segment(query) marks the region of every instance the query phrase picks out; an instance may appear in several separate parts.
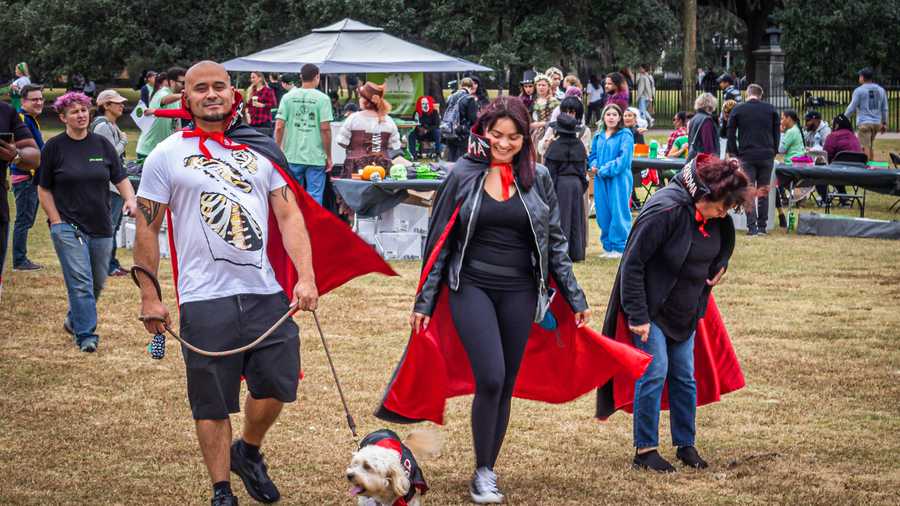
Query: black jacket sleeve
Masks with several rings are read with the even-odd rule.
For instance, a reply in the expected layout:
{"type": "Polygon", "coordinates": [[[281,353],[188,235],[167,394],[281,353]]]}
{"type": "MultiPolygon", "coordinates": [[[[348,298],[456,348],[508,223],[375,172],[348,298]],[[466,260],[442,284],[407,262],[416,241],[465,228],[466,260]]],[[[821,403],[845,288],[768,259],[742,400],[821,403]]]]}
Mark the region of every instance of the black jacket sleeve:
{"type": "Polygon", "coordinates": [[[781,134],[780,125],[780,120],[778,112],[773,109],[772,116],[772,124],[773,140],[774,152],[777,153],[780,145],[780,138],[781,134]]]}
{"type": "Polygon", "coordinates": [[[621,272],[621,297],[623,309],[628,319],[629,325],[642,325],[650,322],[648,295],[646,291],[646,279],[648,262],[656,253],[668,241],[677,210],[659,212],[637,221],[629,239],[629,246],[624,254],[620,268],[621,272]]]}
{"type": "MultiPolygon", "coordinates": [[[[426,255],[423,261],[423,270],[426,265],[441,236],[449,224],[449,219],[455,211],[458,202],[457,193],[459,188],[453,170],[437,191],[431,217],[426,245],[426,255]]],[[[456,241],[454,235],[458,228],[454,223],[454,229],[449,234],[435,262],[427,275],[414,303],[414,312],[430,316],[434,309],[441,282],[453,247],[456,241]]]]}
{"type": "Polygon", "coordinates": [[[736,107],[732,111],[727,122],[727,144],[726,151],[728,154],[737,155],[737,138],[736,136],[738,123],[740,114],[740,107],[736,107]]]}
{"type": "Polygon", "coordinates": [[[585,295],[574,275],[572,262],[568,254],[568,243],[565,235],[561,227],[560,215],[557,197],[549,171],[539,164],[536,169],[537,184],[542,196],[550,211],[549,222],[549,270],[555,280],[560,291],[575,312],[585,311],[588,307],[585,295]]]}

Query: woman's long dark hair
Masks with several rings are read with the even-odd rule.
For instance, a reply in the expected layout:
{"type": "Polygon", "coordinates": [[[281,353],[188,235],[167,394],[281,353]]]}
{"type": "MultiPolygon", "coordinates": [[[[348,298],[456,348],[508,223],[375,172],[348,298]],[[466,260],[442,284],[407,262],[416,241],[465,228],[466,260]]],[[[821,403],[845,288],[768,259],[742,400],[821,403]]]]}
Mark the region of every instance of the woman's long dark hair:
{"type": "Polygon", "coordinates": [[[851,120],[843,114],[839,114],[835,116],[832,122],[832,131],[835,131],[844,129],[853,131],[851,120]]]}
{"type": "Polygon", "coordinates": [[[800,122],[798,113],[793,109],[785,109],[782,114],[787,117],[791,118],[794,122],[794,127],[797,128],[800,133],[801,141],[806,148],[806,142],[804,137],[802,128],[800,126],[800,122]]]}
{"type": "Polygon", "coordinates": [[[473,132],[478,135],[485,136],[487,131],[495,125],[498,120],[506,118],[512,121],[515,125],[518,133],[523,136],[523,147],[514,157],[513,164],[519,183],[525,191],[530,190],[533,185],[535,177],[535,152],[530,133],[530,123],[528,110],[521,100],[516,97],[500,96],[488,104],[481,112],[472,128],[473,132]]]}

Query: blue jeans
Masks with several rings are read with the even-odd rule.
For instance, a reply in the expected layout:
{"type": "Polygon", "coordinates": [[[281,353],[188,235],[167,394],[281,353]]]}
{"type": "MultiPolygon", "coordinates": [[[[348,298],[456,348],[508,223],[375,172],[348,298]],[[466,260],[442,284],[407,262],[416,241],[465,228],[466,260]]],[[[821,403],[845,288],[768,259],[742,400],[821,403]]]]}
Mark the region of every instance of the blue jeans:
{"type": "Polygon", "coordinates": [[[638,337],[634,337],[634,346],[654,356],[644,375],[635,383],[633,427],[634,431],[634,444],[637,449],[656,447],[659,442],[658,427],[663,389],[668,379],[668,393],[671,431],[673,444],[678,447],[693,446],[695,441],[696,385],[694,374],[694,334],[687,341],[679,342],[668,339],[659,327],[651,322],[649,338],[645,344],[638,337]]]}
{"type": "Polygon", "coordinates": [[[35,221],[38,205],[38,198],[36,186],[32,180],[13,184],[13,192],[15,196],[16,208],[16,214],[13,232],[12,247],[13,267],[24,264],[27,260],[27,243],[28,233],[35,221]]]}
{"type": "Polygon", "coordinates": [[[641,114],[641,117],[645,119],[649,124],[653,119],[649,112],[649,108],[650,100],[648,97],[642,97],[638,99],[638,108],[641,114]]]}
{"type": "Polygon", "coordinates": [[[95,343],[99,338],[96,333],[97,319],[96,302],[101,292],[108,273],[109,257],[113,240],[111,237],[91,237],[67,223],[60,223],[51,226],[50,232],[53,243],[61,264],[67,291],[69,306],[67,318],[75,334],[76,345],[80,345],[91,338],[95,343]]]}
{"type": "Polygon", "coordinates": [[[325,166],[320,166],[300,164],[289,164],[291,172],[297,180],[316,201],[321,206],[325,187],[326,177],[325,166]]]}
{"type": "Polygon", "coordinates": [[[110,192],[110,208],[111,220],[114,229],[113,233],[111,251],[109,262],[108,273],[110,274],[122,267],[116,257],[117,244],[116,243],[116,235],[121,225],[123,214],[124,199],[118,194],[114,192],[110,192]]]}
{"type": "Polygon", "coordinates": [[[418,142],[421,140],[434,142],[434,149],[439,159],[442,151],[441,137],[440,130],[436,129],[429,131],[422,135],[417,134],[417,129],[414,129],[409,133],[408,140],[409,151],[413,158],[418,158],[418,142]]]}

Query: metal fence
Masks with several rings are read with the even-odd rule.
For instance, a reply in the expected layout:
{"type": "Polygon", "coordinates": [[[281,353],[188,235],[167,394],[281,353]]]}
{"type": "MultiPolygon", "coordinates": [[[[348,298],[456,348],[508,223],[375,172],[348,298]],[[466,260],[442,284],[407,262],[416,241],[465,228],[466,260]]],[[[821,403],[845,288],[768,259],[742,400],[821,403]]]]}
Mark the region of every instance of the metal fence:
{"type": "MultiPolygon", "coordinates": [[[[780,109],[791,108],[795,109],[801,117],[809,110],[815,110],[821,113],[824,120],[829,121],[836,115],[844,112],[851,101],[853,90],[859,85],[851,84],[827,84],[819,83],[795,84],[787,83],[782,90],[766,90],[766,100],[771,102],[780,109]]],[[[681,80],[657,80],[653,114],[655,121],[654,128],[672,128],[672,117],[680,110],[681,88],[681,80]]],[[[900,131],[900,80],[877,83],[886,89],[888,100],[888,130],[894,132],[900,131]]],[[[721,104],[723,93],[717,87],[708,91],[714,93],[721,104]]],[[[707,90],[697,89],[696,96],[707,90]]]]}

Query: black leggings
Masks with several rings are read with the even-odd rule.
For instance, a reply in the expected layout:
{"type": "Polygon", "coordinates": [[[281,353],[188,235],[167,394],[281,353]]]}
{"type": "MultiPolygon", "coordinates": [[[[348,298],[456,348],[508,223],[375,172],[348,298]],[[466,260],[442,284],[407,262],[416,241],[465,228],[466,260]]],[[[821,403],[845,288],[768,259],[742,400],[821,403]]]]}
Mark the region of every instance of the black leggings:
{"type": "Polygon", "coordinates": [[[450,291],[449,303],[455,325],[470,362],[476,385],[476,389],[472,407],[472,428],[477,467],[493,468],[502,446],[509,420],[512,393],[524,353],[530,330],[537,301],[536,289],[521,291],[503,291],[484,289],[463,281],[457,292],[450,291]]]}

